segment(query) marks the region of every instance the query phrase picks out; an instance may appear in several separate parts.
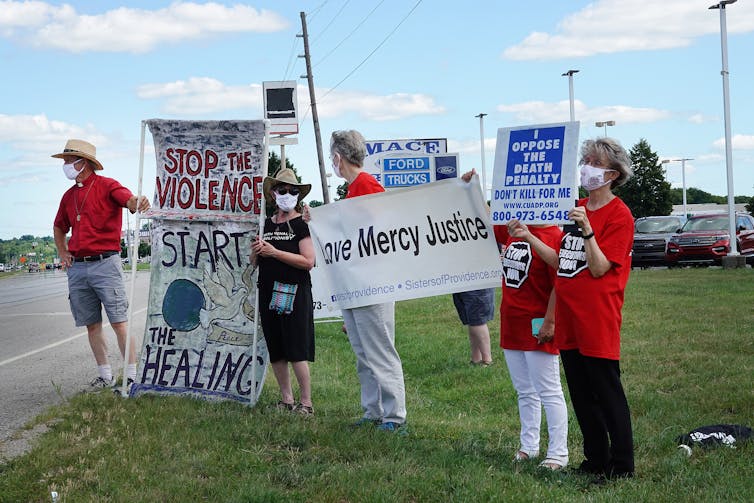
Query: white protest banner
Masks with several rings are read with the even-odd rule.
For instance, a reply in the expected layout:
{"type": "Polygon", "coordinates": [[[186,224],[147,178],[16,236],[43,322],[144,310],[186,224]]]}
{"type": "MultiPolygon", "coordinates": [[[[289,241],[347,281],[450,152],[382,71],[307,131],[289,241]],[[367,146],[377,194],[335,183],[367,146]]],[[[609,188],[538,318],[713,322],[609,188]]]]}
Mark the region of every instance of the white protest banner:
{"type": "Polygon", "coordinates": [[[154,138],[157,168],[153,208],[144,216],[152,218],[152,256],[148,314],[136,381],[131,390],[131,396],[147,393],[190,395],[210,400],[234,400],[254,405],[262,388],[267,362],[267,350],[256,316],[256,273],[250,265],[250,242],[259,232],[262,201],[261,185],[267,169],[267,124],[262,121],[179,121],[151,120],[146,122],[154,138]]]}
{"type": "Polygon", "coordinates": [[[328,282],[321,267],[315,265],[310,271],[312,285],[313,313],[315,320],[323,320],[342,317],[340,310],[331,302],[328,287],[328,282]]]}
{"type": "Polygon", "coordinates": [[[406,156],[425,154],[441,154],[447,152],[447,139],[398,139],[396,140],[368,140],[365,145],[366,149],[366,155],[363,162],[363,169],[374,176],[378,181],[382,183],[382,158],[387,155],[394,154],[408,155],[406,156]]]}
{"type": "Polygon", "coordinates": [[[494,223],[504,223],[514,218],[528,224],[570,224],[566,214],[573,207],[578,194],[576,187],[577,158],[579,126],[578,122],[560,123],[498,129],[492,187],[491,216],[494,223]]]}
{"type": "Polygon", "coordinates": [[[399,190],[348,199],[311,209],[310,229],[313,237],[318,264],[327,280],[331,300],[339,309],[352,308],[380,303],[500,286],[502,273],[497,245],[477,177],[470,184],[456,178],[399,190]]]}

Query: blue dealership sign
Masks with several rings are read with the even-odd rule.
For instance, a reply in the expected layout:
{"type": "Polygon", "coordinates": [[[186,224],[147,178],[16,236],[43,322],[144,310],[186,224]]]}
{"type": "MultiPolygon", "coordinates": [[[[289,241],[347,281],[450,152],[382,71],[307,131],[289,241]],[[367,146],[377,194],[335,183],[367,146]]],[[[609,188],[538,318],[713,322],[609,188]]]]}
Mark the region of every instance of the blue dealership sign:
{"type": "Polygon", "coordinates": [[[392,153],[382,156],[381,161],[381,169],[378,178],[386,189],[415,186],[433,182],[438,180],[457,177],[459,168],[459,155],[454,153],[448,154],[427,154],[419,156],[405,155],[392,153]]]}

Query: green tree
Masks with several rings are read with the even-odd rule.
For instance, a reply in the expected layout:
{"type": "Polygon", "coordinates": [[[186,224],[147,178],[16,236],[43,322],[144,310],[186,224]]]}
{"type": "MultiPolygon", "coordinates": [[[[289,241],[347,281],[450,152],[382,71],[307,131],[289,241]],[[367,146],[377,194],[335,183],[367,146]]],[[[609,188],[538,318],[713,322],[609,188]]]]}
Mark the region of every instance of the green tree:
{"type": "Polygon", "coordinates": [[[348,191],[348,186],[349,186],[348,182],[344,182],[344,183],[340,185],[336,188],[336,192],[337,196],[335,200],[338,200],[345,199],[346,196],[348,191]]]}
{"type": "Polygon", "coordinates": [[[138,248],[137,253],[139,258],[152,255],[151,254],[151,245],[148,243],[144,242],[140,242],[138,248]]]}
{"type": "Polygon", "coordinates": [[[671,185],[665,178],[665,171],[660,162],[657,154],[651,150],[649,143],[645,139],[641,139],[631,150],[630,155],[634,174],[626,184],[616,190],[616,194],[626,203],[635,218],[656,215],[668,215],[672,212],[671,191],[671,185]]]}
{"type": "MultiPolygon", "coordinates": [[[[281,160],[279,156],[273,151],[269,151],[268,158],[268,175],[273,176],[281,169],[281,160]]],[[[290,161],[290,158],[286,157],[286,167],[293,170],[296,174],[298,180],[300,181],[300,177],[298,175],[294,166],[290,161]]]]}

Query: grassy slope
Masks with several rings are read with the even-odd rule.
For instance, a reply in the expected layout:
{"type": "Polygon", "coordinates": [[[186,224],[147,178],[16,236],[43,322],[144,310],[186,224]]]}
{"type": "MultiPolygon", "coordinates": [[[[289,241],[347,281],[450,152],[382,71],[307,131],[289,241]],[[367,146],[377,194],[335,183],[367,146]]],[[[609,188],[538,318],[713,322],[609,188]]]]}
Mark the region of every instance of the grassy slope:
{"type": "MultiPolygon", "coordinates": [[[[697,450],[689,460],[678,453],[673,438],[700,425],[719,423],[754,424],[754,270],[687,269],[635,271],[629,284],[624,315],[622,370],[634,420],[637,478],[591,488],[586,478],[564,473],[543,473],[534,462],[514,465],[509,461],[518,446],[518,422],[516,401],[499,348],[494,352],[497,362],[487,369],[468,366],[468,341],[448,296],[399,303],[397,313],[398,345],[405,367],[410,436],[401,437],[370,430],[352,430],[347,425],[359,416],[359,392],[351,349],[338,324],[317,325],[317,360],[312,369],[317,417],[306,419],[277,412],[270,407],[278,398],[274,380],[270,375],[257,408],[249,409],[232,403],[212,404],[188,399],[148,397],[125,401],[105,392],[77,396],[66,405],[51,410],[38,420],[59,419],[31,453],[0,466],[0,501],[48,501],[51,489],[61,493],[62,501],[348,501],[750,501],[754,492],[753,443],[734,449],[697,450]]],[[[569,444],[572,464],[581,461],[579,428],[571,415],[569,444]]],[[[490,325],[494,342],[497,338],[497,320],[490,325]]]]}

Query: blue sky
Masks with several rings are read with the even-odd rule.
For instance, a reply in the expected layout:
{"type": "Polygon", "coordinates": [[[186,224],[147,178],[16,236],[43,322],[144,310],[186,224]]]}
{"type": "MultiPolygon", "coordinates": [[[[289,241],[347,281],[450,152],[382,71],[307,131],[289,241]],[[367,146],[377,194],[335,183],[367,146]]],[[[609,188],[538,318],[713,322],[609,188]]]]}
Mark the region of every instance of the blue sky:
{"type": "MultiPolygon", "coordinates": [[[[287,147],[286,154],[306,181],[315,183],[311,198],[321,199],[316,151],[304,68],[299,12],[307,13],[321,132],[326,144],[332,129],[359,129],[367,139],[448,138],[448,151],[461,153],[461,170],[481,167],[479,113],[489,114],[484,119],[487,180],[491,182],[497,128],[567,121],[569,117],[568,79],[560,74],[578,68],[574,81],[576,119],[581,121],[580,139],[604,135],[594,122],[615,120],[607,132],[629,149],[643,137],[662,158],[694,158],[686,163],[686,184],[719,195],[727,195],[724,137],[719,10],[707,10],[714,0],[485,1],[344,0],[232,2],[92,1],[0,1],[0,60],[3,69],[0,117],[0,238],[52,235],[52,222],[62,193],[70,186],[53,154],[60,151],[68,138],[83,138],[96,144],[106,174],[137,192],[141,120],[149,119],[256,119],[262,117],[262,81],[298,79],[301,123],[298,145],[287,147]]],[[[754,0],[741,0],[727,7],[734,194],[754,196],[754,67],[750,63],[754,45],[754,0]]],[[[151,197],[154,190],[154,154],[147,134],[143,192],[151,197]]],[[[681,163],[665,164],[672,185],[681,186],[681,163]]]]}

